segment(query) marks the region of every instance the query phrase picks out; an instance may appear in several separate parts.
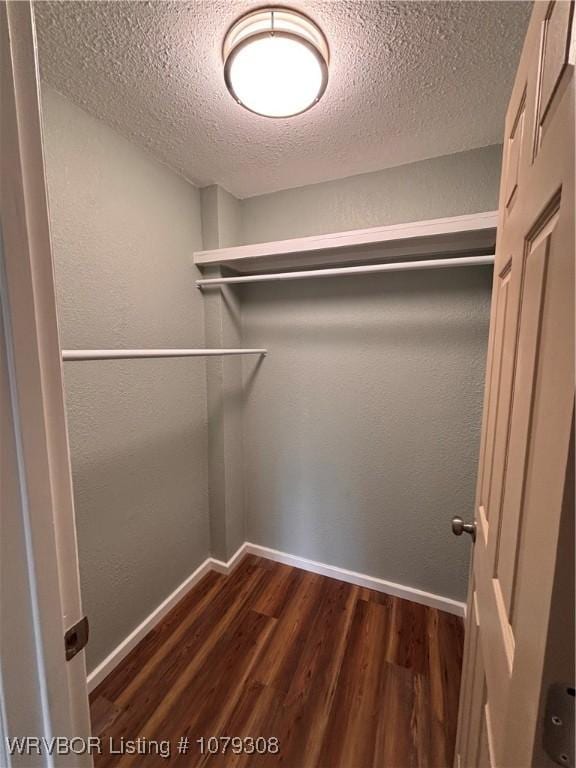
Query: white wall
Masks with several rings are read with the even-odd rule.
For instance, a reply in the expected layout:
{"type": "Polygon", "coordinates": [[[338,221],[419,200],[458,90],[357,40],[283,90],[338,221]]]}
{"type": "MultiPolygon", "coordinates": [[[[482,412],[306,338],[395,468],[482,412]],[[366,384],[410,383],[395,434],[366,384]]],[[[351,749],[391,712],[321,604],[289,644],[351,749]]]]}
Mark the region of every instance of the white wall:
{"type": "MultiPolygon", "coordinates": [[[[206,369],[203,359],[66,363],[64,368],[79,545],[82,595],[92,632],[87,651],[89,669],[101,660],[209,555],[207,468],[206,369]]],[[[64,348],[153,347],[204,346],[203,299],[195,287],[189,254],[202,247],[199,192],[190,184],[52,90],[44,90],[46,160],[61,339],[64,348]]]]}

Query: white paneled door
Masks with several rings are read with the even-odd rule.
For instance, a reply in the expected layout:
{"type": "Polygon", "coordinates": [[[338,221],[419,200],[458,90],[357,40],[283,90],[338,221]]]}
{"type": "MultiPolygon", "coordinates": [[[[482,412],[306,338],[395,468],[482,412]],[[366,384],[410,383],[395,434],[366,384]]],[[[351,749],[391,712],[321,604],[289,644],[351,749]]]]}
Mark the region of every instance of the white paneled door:
{"type": "Polygon", "coordinates": [[[43,160],[36,42],[32,7],[29,2],[0,2],[0,451],[0,766],[67,766],[78,768],[92,764],[89,755],[60,754],[49,742],[53,737],[89,736],[89,718],[84,655],[82,651],[67,661],[64,633],[82,618],[71,480],[64,405],[43,160]],[[6,738],[46,738],[46,744],[22,743],[21,749],[10,748],[6,738]]]}
{"type": "Polygon", "coordinates": [[[538,764],[540,704],[554,584],[563,516],[574,514],[569,489],[569,452],[574,403],[574,278],[575,247],[574,188],[574,3],[561,1],[535,3],[506,118],[484,411],[475,514],[477,531],[469,596],[465,656],[455,763],[463,768],[478,766],[525,768],[538,764]]]}

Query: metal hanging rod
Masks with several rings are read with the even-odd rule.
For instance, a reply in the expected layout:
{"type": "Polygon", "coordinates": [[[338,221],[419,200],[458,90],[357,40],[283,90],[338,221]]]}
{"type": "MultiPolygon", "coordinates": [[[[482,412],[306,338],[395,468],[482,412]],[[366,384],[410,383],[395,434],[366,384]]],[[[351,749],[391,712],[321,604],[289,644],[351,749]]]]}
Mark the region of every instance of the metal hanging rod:
{"type": "Polygon", "coordinates": [[[204,278],[196,280],[197,287],[201,288],[221,285],[276,281],[294,280],[310,278],[319,278],[337,276],[370,274],[382,272],[403,271],[422,269],[434,269],[486,265],[494,264],[494,255],[486,255],[484,256],[473,256],[388,263],[358,266],[263,274],[247,275],[230,277],[204,278]]]}
{"type": "Polygon", "coordinates": [[[241,355],[267,355],[267,349],[124,349],[111,349],[89,350],[62,350],[62,361],[112,360],[121,359],[165,358],[184,357],[199,357],[241,355]]]}

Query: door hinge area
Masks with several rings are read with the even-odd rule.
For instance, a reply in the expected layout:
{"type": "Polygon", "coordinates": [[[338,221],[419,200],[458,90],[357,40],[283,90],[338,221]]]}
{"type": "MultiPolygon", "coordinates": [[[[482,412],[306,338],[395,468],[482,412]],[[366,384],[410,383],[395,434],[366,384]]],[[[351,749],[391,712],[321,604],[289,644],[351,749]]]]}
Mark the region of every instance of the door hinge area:
{"type": "Polygon", "coordinates": [[[86,646],[89,636],[89,625],[88,618],[85,616],[66,631],[64,638],[66,661],[70,660],[86,646]]]}

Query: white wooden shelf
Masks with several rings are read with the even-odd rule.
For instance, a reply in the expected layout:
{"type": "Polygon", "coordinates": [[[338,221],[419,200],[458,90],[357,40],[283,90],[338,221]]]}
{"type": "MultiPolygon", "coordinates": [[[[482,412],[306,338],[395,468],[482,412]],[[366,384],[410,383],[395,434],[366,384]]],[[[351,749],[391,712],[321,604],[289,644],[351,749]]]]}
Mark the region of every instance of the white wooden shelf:
{"type": "Polygon", "coordinates": [[[239,274],[249,274],[265,270],[361,263],[418,257],[423,258],[454,255],[480,255],[494,252],[498,211],[491,211],[474,214],[314,236],[195,252],[193,261],[202,271],[212,267],[225,267],[239,274]]]}

